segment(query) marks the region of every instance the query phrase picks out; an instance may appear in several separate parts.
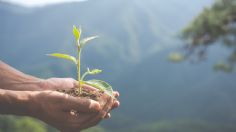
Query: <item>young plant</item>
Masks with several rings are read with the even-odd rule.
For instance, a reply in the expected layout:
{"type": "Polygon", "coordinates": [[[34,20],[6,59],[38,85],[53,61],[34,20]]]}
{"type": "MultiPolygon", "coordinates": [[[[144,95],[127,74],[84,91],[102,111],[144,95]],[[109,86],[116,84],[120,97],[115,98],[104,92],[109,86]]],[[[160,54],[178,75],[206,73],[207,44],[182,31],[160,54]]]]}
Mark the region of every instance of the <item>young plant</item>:
{"type": "Polygon", "coordinates": [[[90,41],[97,38],[99,36],[94,36],[82,39],[81,41],[80,37],[81,39],[81,35],[82,31],[80,27],[79,29],[75,26],[73,26],[73,34],[75,38],[76,42],[77,52],[77,58],[73,56],[66,54],[57,53],[47,54],[50,56],[64,59],[72,61],[77,67],[77,77],[79,84],[79,92],[81,95],[82,91],[82,85],[85,84],[92,86],[100,90],[105,92],[109,95],[113,97],[113,92],[112,88],[109,84],[104,81],[100,80],[84,80],[87,75],[94,75],[98,74],[102,72],[102,70],[96,69],[90,70],[88,67],[87,70],[81,77],[81,52],[84,46],[90,41]]]}

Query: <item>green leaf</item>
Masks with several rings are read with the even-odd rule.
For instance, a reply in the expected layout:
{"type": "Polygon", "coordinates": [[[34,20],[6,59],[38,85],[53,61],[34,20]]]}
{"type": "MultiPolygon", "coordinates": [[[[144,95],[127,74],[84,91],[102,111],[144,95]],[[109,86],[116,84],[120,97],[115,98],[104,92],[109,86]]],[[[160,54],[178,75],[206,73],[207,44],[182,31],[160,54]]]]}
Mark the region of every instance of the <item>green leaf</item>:
{"type": "Polygon", "coordinates": [[[185,59],[184,55],[180,54],[182,53],[175,52],[170,54],[169,53],[168,59],[169,61],[177,63],[181,62],[185,59]]]}
{"type": "Polygon", "coordinates": [[[94,75],[98,74],[102,72],[102,70],[98,69],[93,69],[91,72],[89,68],[87,68],[87,71],[82,75],[81,80],[85,80],[84,79],[88,74],[93,75],[94,75]]]}
{"type": "Polygon", "coordinates": [[[80,44],[82,48],[85,44],[88,44],[86,43],[94,39],[98,38],[98,36],[91,36],[93,37],[89,37],[82,39],[80,43],[80,44]]]}
{"type": "Polygon", "coordinates": [[[102,72],[102,70],[98,69],[92,69],[90,72],[89,68],[87,69],[89,74],[94,75],[98,74],[102,72]]]}
{"type": "Polygon", "coordinates": [[[46,54],[49,56],[60,58],[69,60],[75,63],[76,65],[77,63],[76,58],[72,56],[65,54],[58,53],[55,53],[51,54],[46,54]]]}
{"type": "Polygon", "coordinates": [[[113,95],[113,91],[112,86],[107,83],[107,82],[100,80],[89,80],[84,82],[86,83],[84,84],[87,84],[99,89],[106,92],[109,96],[114,97],[113,95]]]}
{"type": "Polygon", "coordinates": [[[73,32],[75,39],[76,37],[76,42],[78,42],[80,38],[81,33],[81,29],[77,29],[77,28],[74,24],[73,28],[73,32]]]}

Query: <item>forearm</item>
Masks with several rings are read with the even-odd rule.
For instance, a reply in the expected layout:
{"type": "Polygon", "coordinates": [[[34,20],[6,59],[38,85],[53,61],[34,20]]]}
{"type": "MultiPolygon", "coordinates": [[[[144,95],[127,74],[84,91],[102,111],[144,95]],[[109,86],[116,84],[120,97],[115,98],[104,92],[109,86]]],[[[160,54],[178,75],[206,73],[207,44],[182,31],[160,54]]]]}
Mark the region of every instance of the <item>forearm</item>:
{"type": "Polygon", "coordinates": [[[30,98],[33,93],[31,91],[31,93],[26,91],[22,92],[23,91],[18,91],[4,90],[0,89],[0,114],[11,114],[16,115],[31,116],[30,103],[30,98]]]}
{"type": "Polygon", "coordinates": [[[11,67],[0,60],[0,88],[8,90],[26,91],[27,90],[31,91],[32,90],[40,90],[40,84],[42,80],[42,79],[37,78],[23,73],[11,67]]]}

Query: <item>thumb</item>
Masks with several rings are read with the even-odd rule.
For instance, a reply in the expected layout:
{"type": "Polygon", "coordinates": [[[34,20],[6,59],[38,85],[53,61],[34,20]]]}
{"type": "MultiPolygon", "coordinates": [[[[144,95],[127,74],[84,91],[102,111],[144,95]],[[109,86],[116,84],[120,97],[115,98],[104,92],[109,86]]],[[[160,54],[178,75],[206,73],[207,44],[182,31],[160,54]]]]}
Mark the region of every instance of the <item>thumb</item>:
{"type": "Polygon", "coordinates": [[[52,90],[64,89],[68,89],[76,87],[77,83],[77,81],[72,78],[50,78],[46,80],[45,84],[47,89],[52,90]]]}

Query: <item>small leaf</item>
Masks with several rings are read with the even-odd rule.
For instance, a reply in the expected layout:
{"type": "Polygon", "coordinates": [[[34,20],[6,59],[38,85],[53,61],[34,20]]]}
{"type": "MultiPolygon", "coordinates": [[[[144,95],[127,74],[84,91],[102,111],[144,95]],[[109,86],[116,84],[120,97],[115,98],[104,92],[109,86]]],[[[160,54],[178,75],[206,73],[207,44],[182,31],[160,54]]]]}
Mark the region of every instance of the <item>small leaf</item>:
{"type": "Polygon", "coordinates": [[[105,82],[106,81],[96,80],[88,80],[90,81],[85,81],[85,83],[99,89],[105,91],[109,96],[114,97],[113,95],[113,91],[112,86],[105,82]]]}
{"type": "Polygon", "coordinates": [[[75,39],[76,37],[76,42],[78,42],[80,38],[81,33],[81,29],[77,29],[77,28],[74,24],[73,28],[73,32],[75,39]]]}
{"type": "Polygon", "coordinates": [[[185,59],[184,55],[180,54],[182,53],[175,52],[170,54],[169,53],[168,59],[169,61],[177,63],[181,62],[185,59]]]}
{"type": "Polygon", "coordinates": [[[51,54],[46,54],[49,56],[60,58],[69,60],[75,63],[76,65],[77,63],[76,58],[72,56],[65,54],[58,53],[55,53],[51,54]]]}
{"type": "Polygon", "coordinates": [[[88,68],[88,70],[89,74],[94,75],[98,74],[102,72],[102,70],[98,69],[94,69],[90,71],[88,68]]]}
{"type": "Polygon", "coordinates": [[[98,36],[91,36],[93,37],[89,37],[82,39],[84,40],[81,40],[80,44],[82,48],[87,42],[88,42],[94,39],[98,38],[98,36]]]}
{"type": "Polygon", "coordinates": [[[88,74],[93,75],[94,75],[98,74],[102,72],[102,70],[98,69],[93,69],[91,72],[89,68],[87,68],[87,71],[82,75],[81,80],[85,80],[84,79],[88,74]]]}

